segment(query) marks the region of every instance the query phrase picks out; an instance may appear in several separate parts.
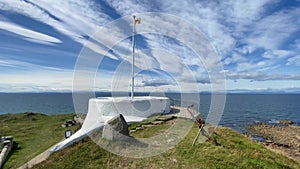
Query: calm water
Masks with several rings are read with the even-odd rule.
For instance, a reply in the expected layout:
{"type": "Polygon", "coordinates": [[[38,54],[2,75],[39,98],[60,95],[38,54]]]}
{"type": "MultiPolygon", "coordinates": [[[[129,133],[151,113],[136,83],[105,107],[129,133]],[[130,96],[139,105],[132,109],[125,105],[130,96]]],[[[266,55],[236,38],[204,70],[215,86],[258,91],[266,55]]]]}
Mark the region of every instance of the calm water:
{"type": "MultiPolygon", "coordinates": [[[[230,127],[238,131],[243,132],[245,131],[245,125],[257,122],[266,122],[275,123],[282,119],[286,119],[294,121],[298,126],[300,123],[300,94],[227,94],[224,112],[219,125],[230,127]]],[[[33,94],[26,93],[6,94],[0,93],[0,114],[10,113],[31,112],[39,112],[47,114],[58,114],[75,113],[73,105],[72,94],[70,93],[57,94],[51,93],[31,93],[33,94]]],[[[205,117],[210,107],[211,95],[207,94],[201,94],[200,105],[199,110],[205,117]]],[[[87,110],[88,101],[86,100],[82,102],[81,112],[86,112],[87,110]]],[[[180,100],[180,94],[169,94],[167,95],[175,100],[180,100]]],[[[98,94],[96,96],[107,96],[110,94],[104,93],[98,94]]]]}

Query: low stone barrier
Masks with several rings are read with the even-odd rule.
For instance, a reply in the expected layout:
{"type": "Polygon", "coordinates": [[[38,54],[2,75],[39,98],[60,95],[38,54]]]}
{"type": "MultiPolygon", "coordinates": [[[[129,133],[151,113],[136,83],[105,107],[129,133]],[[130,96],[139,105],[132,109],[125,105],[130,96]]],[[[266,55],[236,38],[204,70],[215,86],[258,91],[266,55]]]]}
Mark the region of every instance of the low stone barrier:
{"type": "Polygon", "coordinates": [[[2,140],[3,146],[2,150],[0,154],[0,168],[2,167],[6,159],[6,158],[11,150],[13,146],[13,137],[11,136],[8,136],[0,138],[2,140]]]}

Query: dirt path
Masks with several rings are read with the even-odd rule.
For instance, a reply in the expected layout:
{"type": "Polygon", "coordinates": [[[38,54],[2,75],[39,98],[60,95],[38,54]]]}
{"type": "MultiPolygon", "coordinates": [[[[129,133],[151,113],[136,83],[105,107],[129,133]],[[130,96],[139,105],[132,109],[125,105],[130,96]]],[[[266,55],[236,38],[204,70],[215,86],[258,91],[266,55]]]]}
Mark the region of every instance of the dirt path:
{"type": "Polygon", "coordinates": [[[249,128],[252,136],[253,135],[258,135],[266,139],[262,142],[267,148],[279,153],[283,154],[297,161],[300,161],[300,126],[290,125],[282,125],[260,124],[254,124],[256,125],[251,125],[249,128]]]}

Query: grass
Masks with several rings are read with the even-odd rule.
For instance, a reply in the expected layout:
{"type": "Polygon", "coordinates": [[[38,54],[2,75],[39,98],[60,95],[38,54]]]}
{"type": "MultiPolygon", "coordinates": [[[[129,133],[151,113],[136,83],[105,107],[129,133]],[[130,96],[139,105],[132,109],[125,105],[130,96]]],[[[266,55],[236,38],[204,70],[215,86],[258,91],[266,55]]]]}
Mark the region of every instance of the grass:
{"type": "MultiPolygon", "coordinates": [[[[33,167],[37,169],[42,168],[113,168],[256,168],[296,168],[294,169],[300,168],[300,164],[297,162],[286,157],[270,151],[246,137],[230,129],[226,128],[218,127],[212,136],[221,145],[217,146],[207,141],[203,143],[197,143],[193,148],[191,145],[198,130],[198,128],[194,125],[192,129],[184,139],[176,147],[156,156],[147,158],[129,158],[116,155],[109,152],[103,149],[93,142],[91,139],[87,138],[72,146],[66,149],[53,154],[52,154],[48,160],[33,167]]],[[[153,135],[156,135],[170,127],[172,123],[164,123],[164,124],[146,128],[142,130],[138,130],[132,134],[136,137],[149,137],[153,135]]],[[[146,123],[144,122],[140,123],[132,124],[133,128],[146,123]]]]}
{"type": "MultiPolygon", "coordinates": [[[[42,152],[46,150],[50,147],[64,138],[64,132],[67,128],[62,128],[61,125],[68,119],[72,119],[73,115],[70,114],[66,115],[58,115],[48,116],[44,114],[36,113],[28,113],[14,114],[8,114],[0,115],[0,130],[2,134],[6,136],[10,135],[14,137],[14,147],[3,167],[4,168],[16,168],[20,166],[42,152]]],[[[75,126],[68,128],[74,131],[77,127],[75,126]]]]}
{"type": "MultiPolygon", "coordinates": [[[[218,127],[212,136],[221,145],[217,146],[207,141],[203,143],[196,143],[194,147],[191,146],[193,140],[197,133],[198,129],[195,124],[192,129],[182,141],[175,147],[159,155],[147,158],[129,158],[113,154],[100,147],[89,138],[84,139],[78,143],[71,146],[61,151],[54,153],[45,161],[35,166],[36,169],[43,168],[133,168],[275,168],[300,168],[300,163],[268,150],[250,139],[228,128],[218,127]]],[[[66,128],[62,128],[61,125],[67,119],[71,119],[73,115],[62,115],[48,116],[41,114],[24,113],[18,114],[0,115],[0,126],[1,130],[4,135],[13,135],[18,146],[10,156],[3,168],[16,168],[47,149],[52,145],[63,139],[66,128]]],[[[163,124],[145,128],[131,134],[135,137],[144,138],[159,134],[172,126],[172,123],[165,122],[163,124]]],[[[134,128],[151,123],[156,117],[143,122],[131,124],[129,128],[134,128]]],[[[180,119],[178,125],[180,125],[191,121],[180,119]]],[[[76,130],[74,126],[71,130],[76,130]]]]}

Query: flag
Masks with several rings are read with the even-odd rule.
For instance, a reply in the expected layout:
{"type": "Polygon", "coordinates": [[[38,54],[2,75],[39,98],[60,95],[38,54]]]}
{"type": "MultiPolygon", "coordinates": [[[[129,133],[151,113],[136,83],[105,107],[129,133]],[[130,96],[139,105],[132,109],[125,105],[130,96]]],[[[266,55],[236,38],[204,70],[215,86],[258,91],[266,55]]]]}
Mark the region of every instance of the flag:
{"type": "Polygon", "coordinates": [[[138,18],[134,20],[134,25],[139,24],[140,24],[141,20],[141,18],[138,18]]]}

